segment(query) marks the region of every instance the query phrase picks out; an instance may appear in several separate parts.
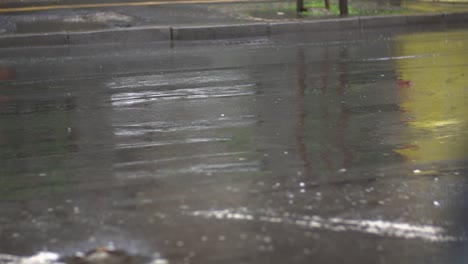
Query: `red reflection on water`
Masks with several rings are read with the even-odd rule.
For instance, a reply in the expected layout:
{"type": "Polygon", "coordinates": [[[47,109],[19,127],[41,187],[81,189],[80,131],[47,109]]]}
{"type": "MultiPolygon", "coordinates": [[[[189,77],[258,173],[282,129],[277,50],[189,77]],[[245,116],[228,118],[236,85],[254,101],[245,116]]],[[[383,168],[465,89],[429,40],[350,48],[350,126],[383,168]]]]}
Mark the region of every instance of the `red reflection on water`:
{"type": "Polygon", "coordinates": [[[16,70],[14,68],[10,67],[8,67],[0,66],[0,81],[5,80],[14,80],[16,77],[16,70]]]}
{"type": "Polygon", "coordinates": [[[411,87],[412,83],[410,80],[408,80],[398,79],[397,82],[398,87],[402,89],[403,88],[407,88],[411,87]]]}
{"type": "MultiPolygon", "coordinates": [[[[14,80],[16,77],[16,72],[15,68],[10,67],[0,66],[0,82],[3,81],[14,80]]],[[[12,97],[0,93],[0,104],[2,103],[6,103],[14,100],[13,99],[12,97]]]]}

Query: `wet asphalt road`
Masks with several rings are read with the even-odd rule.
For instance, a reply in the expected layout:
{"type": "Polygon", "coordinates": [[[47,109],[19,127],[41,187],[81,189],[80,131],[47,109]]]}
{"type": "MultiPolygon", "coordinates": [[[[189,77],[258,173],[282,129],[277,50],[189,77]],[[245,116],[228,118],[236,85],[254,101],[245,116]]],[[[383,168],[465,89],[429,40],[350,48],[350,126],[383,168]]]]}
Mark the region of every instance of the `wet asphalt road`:
{"type": "Polygon", "coordinates": [[[149,255],[157,252],[172,263],[466,263],[468,171],[467,159],[468,33],[466,29],[441,29],[411,33],[399,31],[338,33],[331,42],[317,41],[321,36],[291,36],[275,39],[260,39],[178,44],[171,48],[167,42],[129,46],[82,46],[58,48],[1,49],[0,57],[0,254],[30,255],[45,249],[67,255],[110,243],[131,253],[149,255]]]}

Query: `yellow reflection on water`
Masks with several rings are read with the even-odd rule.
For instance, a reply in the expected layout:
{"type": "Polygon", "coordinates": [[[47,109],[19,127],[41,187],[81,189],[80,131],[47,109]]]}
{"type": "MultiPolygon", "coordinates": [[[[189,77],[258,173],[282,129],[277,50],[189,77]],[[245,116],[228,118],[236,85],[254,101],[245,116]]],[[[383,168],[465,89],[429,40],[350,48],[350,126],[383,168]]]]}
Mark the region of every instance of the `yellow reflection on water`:
{"type": "Polygon", "coordinates": [[[468,87],[468,31],[453,31],[449,32],[410,34],[397,37],[395,48],[396,55],[406,59],[396,60],[399,91],[401,98],[402,119],[407,122],[410,142],[402,148],[395,150],[412,161],[423,163],[444,160],[454,160],[466,158],[468,153],[468,105],[467,101],[468,87]]]}

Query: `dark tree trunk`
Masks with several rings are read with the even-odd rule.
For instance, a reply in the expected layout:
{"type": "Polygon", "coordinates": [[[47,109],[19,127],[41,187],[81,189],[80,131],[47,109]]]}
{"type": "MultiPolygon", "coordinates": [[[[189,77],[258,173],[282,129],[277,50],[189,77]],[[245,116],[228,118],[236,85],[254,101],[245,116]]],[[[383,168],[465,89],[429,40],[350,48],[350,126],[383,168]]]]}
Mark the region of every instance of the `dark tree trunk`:
{"type": "Polygon", "coordinates": [[[301,13],[301,12],[305,11],[304,6],[304,1],[302,0],[297,0],[297,9],[296,7],[297,13],[301,13]]]}
{"type": "Polygon", "coordinates": [[[348,1],[346,0],[339,0],[339,6],[340,12],[340,16],[347,16],[348,14],[348,1]]]}

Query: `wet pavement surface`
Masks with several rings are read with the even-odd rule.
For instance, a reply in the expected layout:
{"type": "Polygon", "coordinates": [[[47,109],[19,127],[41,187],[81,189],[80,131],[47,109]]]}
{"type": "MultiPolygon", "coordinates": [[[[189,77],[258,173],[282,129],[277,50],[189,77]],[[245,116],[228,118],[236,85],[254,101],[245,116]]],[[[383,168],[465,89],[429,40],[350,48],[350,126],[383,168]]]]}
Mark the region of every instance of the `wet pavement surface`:
{"type": "Polygon", "coordinates": [[[172,4],[168,1],[120,1],[116,0],[110,1],[80,1],[74,0],[70,1],[13,1],[0,3],[0,35],[19,34],[35,34],[55,32],[74,32],[146,26],[208,25],[217,24],[235,24],[253,21],[244,9],[253,9],[258,5],[267,6],[278,2],[278,0],[270,1],[231,1],[215,3],[207,3],[201,4],[196,2],[181,4],[176,1],[172,4]],[[39,7],[44,6],[62,6],[73,5],[77,7],[66,7],[62,9],[51,9],[8,12],[3,10],[11,8],[39,7]],[[91,5],[96,4],[115,4],[118,6],[98,6],[91,8],[79,7],[87,4],[91,5]],[[137,2],[148,5],[135,6],[127,5],[137,2]]]}
{"type": "MultiPolygon", "coordinates": [[[[127,28],[143,26],[183,26],[252,23],[267,21],[291,21],[333,18],[339,17],[337,2],[332,4],[331,11],[325,10],[322,1],[306,1],[306,6],[310,11],[299,16],[295,10],[295,1],[273,0],[256,0],[244,1],[219,0],[215,3],[200,3],[195,0],[191,3],[180,3],[180,1],[172,1],[101,0],[97,3],[89,0],[5,0],[0,2],[0,36],[16,34],[36,34],[62,32],[73,32],[127,28]],[[37,8],[30,10],[21,10],[11,11],[10,8],[37,8]],[[142,6],[130,6],[139,2],[142,6]],[[107,4],[114,4],[118,6],[104,6],[107,4]],[[63,9],[55,9],[55,7],[63,7],[63,9]]],[[[439,1],[438,3],[412,0],[381,0],[377,1],[359,0],[350,1],[350,16],[426,14],[438,14],[468,11],[468,3],[439,1]]]]}
{"type": "MultiPolygon", "coordinates": [[[[221,41],[209,43],[186,42],[171,48],[168,42],[127,46],[109,45],[0,50],[0,258],[3,263],[10,263],[7,256],[28,256],[47,250],[66,256],[109,245],[135,256],[149,257],[157,254],[164,263],[466,263],[467,259],[468,129],[468,29],[456,29],[407,32],[392,29],[385,32],[342,32],[327,41],[316,35],[293,35],[280,38],[221,41]]],[[[136,257],[123,263],[140,263],[142,259],[136,257]]]]}
{"type": "MultiPolygon", "coordinates": [[[[193,5],[187,4],[185,5],[136,6],[79,9],[49,10],[32,12],[6,13],[0,15],[0,34],[23,34],[57,32],[65,31],[70,32],[97,30],[102,30],[116,28],[125,28],[143,26],[161,26],[215,24],[229,24],[247,22],[252,21],[227,12],[214,11],[217,5],[213,4],[209,5],[193,5]]],[[[235,4],[227,3],[223,8],[227,8],[235,4]]]]}

